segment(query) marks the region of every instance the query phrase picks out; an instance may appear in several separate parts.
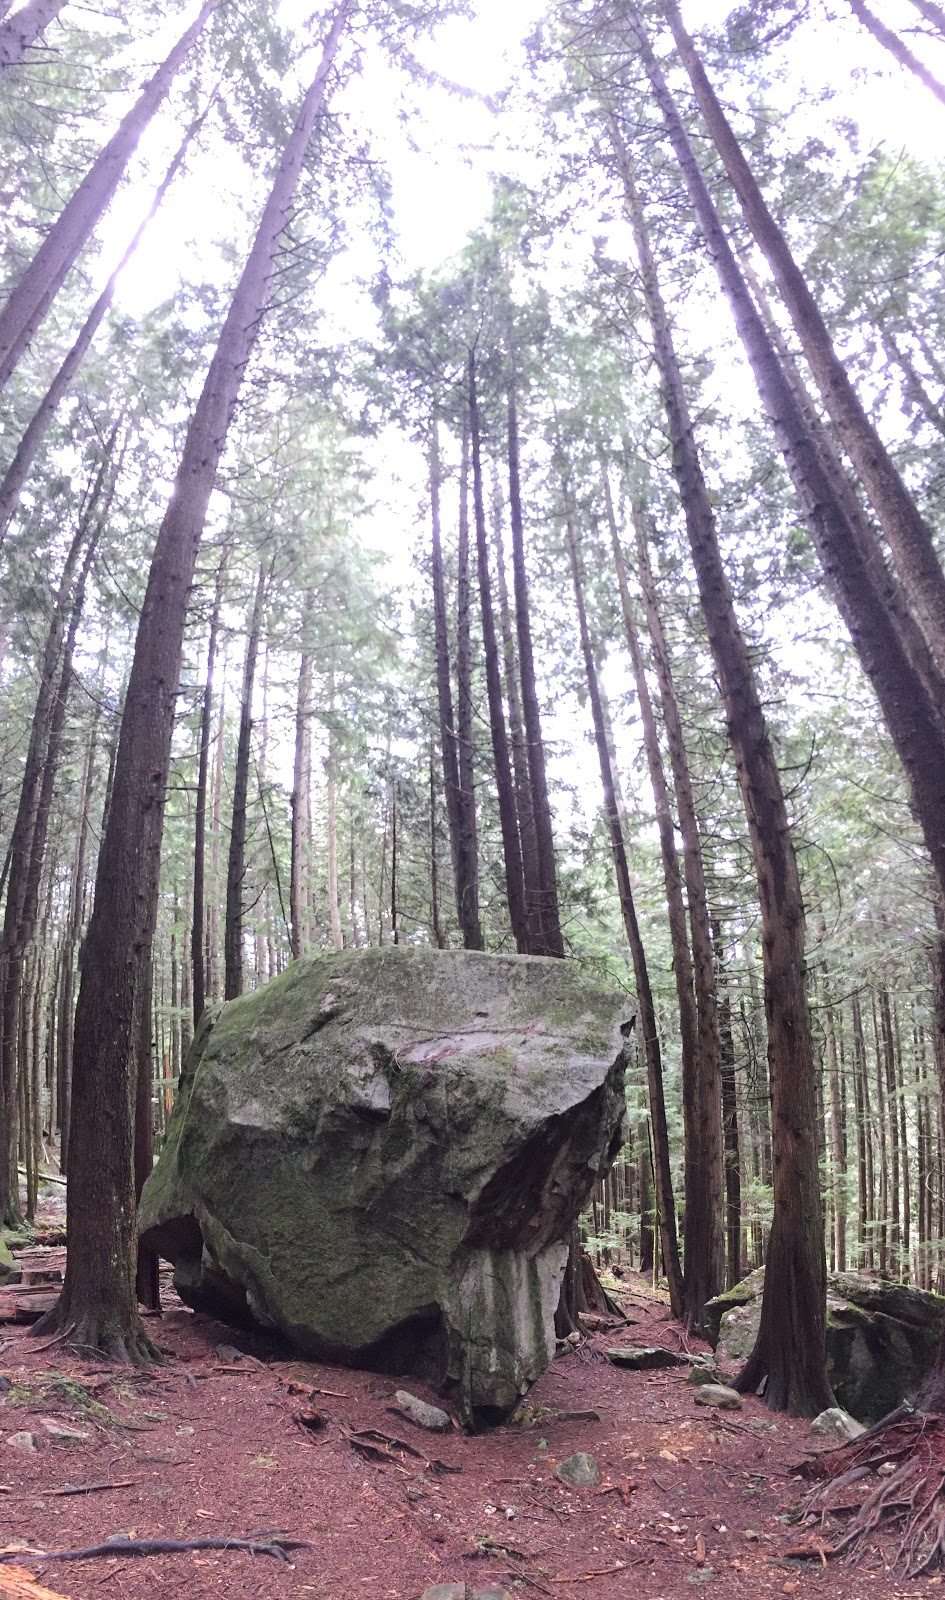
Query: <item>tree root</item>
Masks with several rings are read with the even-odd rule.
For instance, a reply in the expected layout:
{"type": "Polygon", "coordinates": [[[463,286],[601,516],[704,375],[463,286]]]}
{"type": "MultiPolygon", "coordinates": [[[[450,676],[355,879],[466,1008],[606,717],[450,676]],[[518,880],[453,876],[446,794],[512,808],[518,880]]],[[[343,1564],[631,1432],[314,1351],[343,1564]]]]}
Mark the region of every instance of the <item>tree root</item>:
{"type": "Polygon", "coordinates": [[[91,1314],[71,1321],[58,1303],[30,1329],[31,1336],[56,1335],[49,1343],[60,1343],[84,1357],[92,1356],[123,1366],[162,1365],[164,1359],[157,1347],[151,1341],[136,1311],[129,1327],[120,1328],[91,1314]]]}
{"type": "Polygon", "coordinates": [[[828,1480],[805,1501],[804,1522],[825,1527],[830,1519],[853,1516],[829,1548],[814,1541],[808,1553],[815,1557],[819,1552],[856,1562],[884,1535],[898,1535],[898,1542],[891,1556],[884,1550],[886,1564],[911,1578],[945,1565],[945,1418],[931,1413],[898,1411],[848,1445],[818,1458],[809,1471],[828,1480]]]}
{"type": "Polygon", "coordinates": [[[131,1539],[121,1535],[88,1547],[58,1551],[37,1551],[24,1547],[12,1548],[0,1554],[0,1562],[31,1560],[45,1563],[49,1562],[119,1556],[145,1556],[206,1550],[242,1550],[254,1555],[267,1554],[290,1565],[288,1552],[315,1547],[309,1541],[290,1539],[274,1535],[259,1534],[248,1539],[210,1536],[187,1541],[164,1539],[131,1539]]]}

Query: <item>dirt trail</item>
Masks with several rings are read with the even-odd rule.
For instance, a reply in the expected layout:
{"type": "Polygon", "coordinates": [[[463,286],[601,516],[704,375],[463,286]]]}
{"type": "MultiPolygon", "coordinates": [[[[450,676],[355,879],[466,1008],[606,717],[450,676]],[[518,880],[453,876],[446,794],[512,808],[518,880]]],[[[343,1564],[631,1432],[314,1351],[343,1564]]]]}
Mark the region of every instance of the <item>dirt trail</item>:
{"type": "Polygon", "coordinates": [[[584,1347],[556,1361],[527,1397],[526,1419],[479,1437],[424,1432],[391,1411],[398,1386],[436,1400],[422,1385],[295,1359],[171,1302],[162,1319],[148,1324],[168,1358],[166,1367],[145,1373],[123,1372],[40,1348],[25,1329],[6,1329],[0,1340],[0,1372],[15,1386],[0,1396],[0,1547],[22,1542],[43,1550],[84,1547],[116,1534],[181,1540],[280,1532],[314,1545],[292,1554],[293,1565],[233,1550],[36,1564],[28,1568],[46,1588],[76,1600],[210,1600],[313,1596],[326,1600],[410,1600],[435,1582],[502,1583],[513,1594],[572,1600],[689,1600],[699,1590],[740,1600],[769,1595],[830,1595],[832,1600],[885,1600],[945,1588],[940,1577],[909,1583],[889,1577],[877,1552],[874,1569],[798,1564],[781,1555],[800,1537],[784,1520],[800,1497],[792,1469],[816,1444],[806,1423],[773,1417],[753,1398],[736,1414],[697,1407],[684,1368],[638,1373],[611,1366],[602,1351],[617,1342],[681,1349],[683,1332],[638,1283],[625,1303],[635,1326],[589,1337],[584,1347]],[[353,1447],[349,1434],[366,1428],[396,1437],[458,1472],[443,1472],[414,1455],[364,1456],[353,1447]],[[554,1476],[556,1465],[576,1450],[592,1453],[600,1464],[600,1487],[570,1490],[554,1476]],[[11,1433],[32,1433],[39,1447],[32,1453],[9,1443],[11,1433]],[[79,1495],[55,1495],[64,1485],[115,1485],[79,1495]],[[597,1411],[601,1420],[561,1420],[558,1413],[597,1411]],[[300,1419],[314,1408],[324,1422],[313,1430],[300,1419]],[[49,1431],[45,1422],[81,1433],[75,1440],[49,1431]]]}

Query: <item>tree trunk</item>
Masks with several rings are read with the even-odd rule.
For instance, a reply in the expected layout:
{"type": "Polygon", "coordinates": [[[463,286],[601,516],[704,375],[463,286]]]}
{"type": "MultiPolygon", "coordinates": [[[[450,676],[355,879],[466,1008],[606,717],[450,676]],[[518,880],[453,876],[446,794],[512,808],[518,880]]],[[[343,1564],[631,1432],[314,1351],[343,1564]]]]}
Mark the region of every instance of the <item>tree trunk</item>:
{"type": "Polygon", "coordinates": [[[899,65],[912,72],[941,103],[945,104],[945,87],[915,55],[893,30],[888,27],[862,0],[848,0],[851,12],[861,24],[893,57],[899,65]]]}
{"type": "Polygon", "coordinates": [[[91,236],[114,195],[142,135],[169,90],[176,75],[220,0],[205,0],[198,15],[172,49],[110,139],[50,229],[35,256],[10,295],[0,317],[0,389],[5,385],[50,307],[68,273],[91,236]]]}
{"type": "Polygon", "coordinates": [[[5,538],[24,484],[57,408],[78,370],[112,302],[119,277],[135,253],[150,222],[158,211],[165,195],[181,166],[190,143],[204,119],[206,112],[189,129],[155,195],[150,208],[89,314],[84,325],[29,422],[0,486],[0,546],[5,538]]]}
{"type": "Polygon", "coordinates": [[[903,585],[919,617],[940,674],[945,674],[945,577],[929,529],[859,399],[833,345],[819,309],[763,197],[680,18],[675,0],[665,0],[665,10],[682,60],[687,69],[698,102],[758,246],[766,255],[840,441],[855,465],[892,548],[903,585]]]}
{"type": "Polygon", "coordinates": [[[716,922],[711,928],[716,965],[721,1072],[721,1090],[724,1149],[727,1251],[726,1256],[726,1288],[731,1288],[742,1278],[741,1158],[738,1117],[738,1099],[735,1046],[732,1024],[731,1004],[724,966],[724,948],[721,929],[716,922]]]}
{"type": "Polygon", "coordinates": [[[441,470],[437,424],[435,416],[430,426],[429,467],[431,518],[432,557],[431,567],[434,607],[434,638],[440,747],[457,914],[465,948],[481,948],[481,938],[471,920],[472,905],[468,890],[475,869],[468,860],[469,841],[463,823],[463,800],[461,791],[459,737],[453,702],[444,571],[441,534],[441,470]]]}
{"type": "Polygon", "coordinates": [[[293,958],[298,959],[303,955],[307,930],[307,905],[310,864],[307,851],[309,822],[311,814],[311,734],[313,661],[307,634],[307,622],[314,608],[314,592],[307,591],[303,607],[302,641],[296,705],[293,785],[291,807],[290,878],[290,939],[293,958]]]}
{"type": "MultiPolygon", "coordinates": [[[[702,1329],[706,1301],[721,1292],[724,1281],[723,1177],[720,1055],[717,1032],[710,1055],[700,1052],[698,1017],[681,874],[673,818],[653,703],[651,699],[618,533],[609,479],[605,468],[602,475],[605,503],[621,597],[625,635],[633,669],[661,850],[680,1029],[684,1131],[684,1316],[688,1326],[702,1329]]],[[[714,1014],[714,971],[711,985],[714,1014]]]]}
{"type": "Polygon", "coordinates": [[[495,482],[493,501],[493,538],[497,595],[502,642],[502,651],[515,803],[522,862],[529,953],[537,953],[536,944],[541,940],[541,909],[542,891],[539,869],[536,825],[529,770],[526,738],[521,703],[519,672],[515,636],[507,585],[502,529],[502,509],[499,485],[495,482]]]}
{"type": "MultiPolygon", "coordinates": [[[[812,1415],[833,1403],[826,1372],[825,1329],[826,1270],[820,1202],[815,1075],[805,983],[804,906],[785,801],[749,655],[737,618],[715,531],[714,515],[695,443],[692,424],[640,203],[627,167],[627,191],[673,452],[673,469],[679,489],[710,646],[718,674],[752,848],[760,902],[774,1158],[774,1215],[767,1257],[766,1286],[757,1343],[739,1381],[741,1388],[764,1388],[765,1402],[773,1409],[812,1415]]],[[[654,87],[663,80],[648,48],[644,61],[654,87]]]]}
{"type": "Polygon", "coordinates": [[[528,942],[522,862],[502,692],[498,649],[490,579],[480,449],[480,424],[476,380],[475,352],[470,350],[468,356],[468,396],[473,478],[473,499],[477,546],[481,611],[489,711],[505,868],[506,890],[512,933],[518,953],[527,953],[528,942]]]}
{"type": "Polygon", "coordinates": [[[63,692],[67,692],[75,634],[84,597],[85,582],[97,538],[92,517],[110,500],[105,481],[113,466],[111,455],[116,435],[113,430],[87,496],[77,532],[68,551],[49,622],[39,669],[39,684],[9,848],[3,928],[0,937],[0,1223],[19,1221],[16,1167],[17,1155],[18,1101],[17,1088],[20,998],[25,952],[32,936],[51,790],[44,792],[54,776],[58,740],[64,715],[63,692]],[[86,551],[78,580],[73,584],[83,544],[86,551]],[[66,668],[65,690],[61,677],[57,694],[55,679],[66,668]],[[65,639],[63,633],[70,607],[73,615],[65,639]]]}
{"type": "Polygon", "coordinates": [[[0,28],[0,68],[8,67],[17,63],[42,34],[63,8],[67,0],[28,0],[0,28]]]}
{"type": "MultiPolygon", "coordinates": [[[[539,896],[536,932],[532,939],[532,953],[562,958],[565,954],[559,914],[553,830],[532,643],[528,583],[525,559],[524,526],[521,498],[519,441],[514,370],[509,383],[507,399],[509,498],[513,572],[520,679],[537,862],[539,896]]],[[[514,352],[510,352],[510,361],[514,364],[514,352]]]]}
{"type": "Polygon", "coordinates": [[[335,719],[335,688],[333,668],[329,674],[328,701],[329,719],[326,773],[327,870],[329,911],[329,931],[332,948],[338,950],[344,948],[339,904],[337,802],[336,796],[337,734],[335,719]]]}
{"type": "Polygon", "coordinates": [[[484,944],[479,912],[478,851],[475,781],[474,708],[473,703],[470,610],[469,483],[469,445],[468,428],[464,428],[461,449],[456,632],[457,636],[457,714],[460,818],[459,823],[466,877],[462,885],[464,942],[467,948],[483,950],[484,944]]]}
{"type": "Polygon", "coordinates": [[[281,237],[309,141],[324,99],[327,78],[347,16],[347,0],[336,14],[317,70],[280,163],[252,250],[238,285],[188,432],[173,494],[159,532],[141,614],[122,721],[111,802],[99,860],[94,907],[87,937],[76,1016],[69,1195],[70,1247],[64,1288],[56,1307],[43,1320],[51,1332],[66,1332],[81,1346],[131,1360],[152,1355],[134,1304],[135,1239],[133,1084],[142,991],[153,938],[164,803],[188,601],[198,545],[245,367],[267,303],[281,237]]]}
{"type": "Polygon", "coordinates": [[[207,1002],[205,951],[205,887],[207,795],[213,697],[213,684],[221,606],[229,549],[224,549],[217,570],[207,649],[206,679],[204,688],[199,736],[198,770],[195,803],[193,893],[193,917],[191,931],[191,955],[194,1027],[198,1026],[207,1002]]]}
{"type": "Polygon", "coordinates": [[[253,721],[252,714],[256,665],[265,603],[275,558],[260,564],[248,628],[241,698],[239,727],[233,787],[230,841],[228,856],[224,937],[225,974],[224,979],[224,1000],[236,999],[243,991],[243,887],[246,869],[247,806],[253,721]]]}
{"type": "Polygon", "coordinates": [[[941,36],[945,39],[945,10],[933,0],[910,0],[914,7],[922,16],[941,36]]]}
{"type": "Polygon", "coordinates": [[[663,1265],[667,1279],[673,1316],[682,1317],[684,1293],[679,1261],[658,1027],[643,944],[636,915],[622,826],[619,780],[612,763],[606,717],[587,620],[573,515],[566,499],[566,538],[575,596],[584,665],[599,760],[605,808],[624,923],[633,964],[648,1080],[651,1125],[653,1134],[663,1265]]]}

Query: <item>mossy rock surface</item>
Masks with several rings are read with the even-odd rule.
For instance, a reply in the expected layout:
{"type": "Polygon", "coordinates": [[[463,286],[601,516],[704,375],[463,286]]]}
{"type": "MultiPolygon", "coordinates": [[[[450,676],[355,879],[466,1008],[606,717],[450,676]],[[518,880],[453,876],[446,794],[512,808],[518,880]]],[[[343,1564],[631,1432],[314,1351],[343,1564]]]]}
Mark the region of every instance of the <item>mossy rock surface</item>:
{"type": "MultiPolygon", "coordinates": [[[[827,1309],[827,1372],[839,1405],[861,1422],[873,1423],[915,1395],[934,1366],[945,1314],[945,1298],[861,1273],[850,1272],[828,1276],[827,1309]]],[[[759,1325],[764,1279],[764,1268],[757,1270],[730,1291],[709,1302],[710,1327],[717,1358],[729,1367],[746,1359],[754,1345],[759,1325]]]]}
{"type": "Polygon", "coordinates": [[[206,1015],[191,1050],[164,1148],[141,1200],[144,1239],[175,1263],[175,1285],[189,1303],[228,1317],[278,1327],[304,1352],[437,1379],[471,1421],[492,1421],[507,1415],[555,1353],[553,1323],[570,1227],[622,1140],[625,999],[588,982],[565,961],[390,947],[299,961],[265,988],[206,1015]]]}
{"type": "Polygon", "coordinates": [[[20,1274],[18,1265],[14,1259],[9,1241],[0,1233],[0,1285],[17,1280],[20,1274]]]}

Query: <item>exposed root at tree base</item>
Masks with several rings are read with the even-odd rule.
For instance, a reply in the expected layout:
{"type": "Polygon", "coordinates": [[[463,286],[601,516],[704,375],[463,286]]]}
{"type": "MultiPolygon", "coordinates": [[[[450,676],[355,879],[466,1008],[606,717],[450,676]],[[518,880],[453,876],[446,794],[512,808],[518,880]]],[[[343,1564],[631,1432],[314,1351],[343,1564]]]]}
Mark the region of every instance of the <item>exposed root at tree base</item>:
{"type": "Polygon", "coordinates": [[[817,1459],[808,1471],[829,1480],[808,1498],[803,1519],[807,1527],[834,1528],[830,1545],[815,1537],[809,1547],[790,1552],[795,1555],[844,1557],[855,1563],[882,1540],[885,1564],[913,1578],[945,1564],[945,1417],[927,1413],[894,1413],[856,1441],[817,1459]],[[890,1535],[897,1541],[890,1550],[890,1535]]]}
{"type": "Polygon", "coordinates": [[[118,1364],[136,1366],[162,1364],[164,1358],[149,1338],[136,1313],[130,1326],[117,1328],[114,1323],[91,1315],[72,1320],[56,1306],[32,1326],[31,1333],[36,1337],[53,1336],[54,1341],[86,1358],[92,1356],[118,1364]]]}

